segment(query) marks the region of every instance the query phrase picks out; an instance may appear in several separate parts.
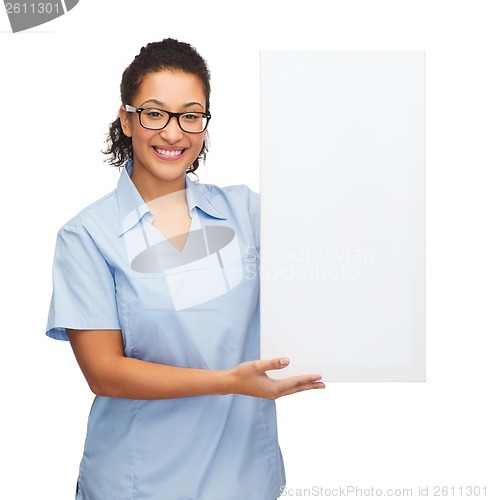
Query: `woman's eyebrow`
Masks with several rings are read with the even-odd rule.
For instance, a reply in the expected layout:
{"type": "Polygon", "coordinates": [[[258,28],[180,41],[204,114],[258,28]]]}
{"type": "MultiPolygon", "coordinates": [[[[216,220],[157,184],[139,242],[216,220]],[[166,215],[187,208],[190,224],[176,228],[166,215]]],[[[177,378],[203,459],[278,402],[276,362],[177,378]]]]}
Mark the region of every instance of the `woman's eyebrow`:
{"type": "MultiPolygon", "coordinates": [[[[159,106],[164,107],[165,105],[164,103],[156,99],[150,99],[148,100],[143,102],[140,107],[144,105],[144,104],[151,103],[155,104],[159,106]]],[[[187,108],[196,105],[197,105],[204,109],[204,107],[201,103],[193,101],[188,103],[187,103],[182,107],[187,108]]]]}
{"type": "Polygon", "coordinates": [[[185,103],[184,107],[190,107],[196,105],[197,105],[204,109],[204,105],[203,107],[202,104],[198,102],[191,102],[186,104],[185,103]]]}

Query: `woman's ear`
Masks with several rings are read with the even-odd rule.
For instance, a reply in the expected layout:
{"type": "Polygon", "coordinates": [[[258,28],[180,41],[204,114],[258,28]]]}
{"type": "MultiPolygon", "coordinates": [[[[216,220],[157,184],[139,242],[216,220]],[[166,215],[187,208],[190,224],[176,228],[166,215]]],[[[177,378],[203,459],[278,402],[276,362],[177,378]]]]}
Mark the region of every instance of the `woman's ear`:
{"type": "Polygon", "coordinates": [[[132,126],[131,119],[128,112],[126,111],[125,107],[121,105],[119,112],[120,119],[121,125],[122,130],[125,136],[130,137],[128,138],[132,137],[132,126]]]}

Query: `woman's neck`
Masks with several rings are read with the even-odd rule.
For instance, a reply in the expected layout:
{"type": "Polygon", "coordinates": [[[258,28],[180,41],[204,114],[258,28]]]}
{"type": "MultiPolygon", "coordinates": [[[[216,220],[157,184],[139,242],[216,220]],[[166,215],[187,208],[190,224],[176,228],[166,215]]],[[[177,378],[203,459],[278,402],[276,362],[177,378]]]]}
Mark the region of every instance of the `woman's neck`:
{"type": "Polygon", "coordinates": [[[155,177],[156,176],[142,174],[138,169],[133,169],[131,179],[144,201],[148,203],[155,201],[160,205],[179,204],[186,202],[186,197],[185,193],[186,183],[185,173],[177,178],[167,180],[155,177]]]}

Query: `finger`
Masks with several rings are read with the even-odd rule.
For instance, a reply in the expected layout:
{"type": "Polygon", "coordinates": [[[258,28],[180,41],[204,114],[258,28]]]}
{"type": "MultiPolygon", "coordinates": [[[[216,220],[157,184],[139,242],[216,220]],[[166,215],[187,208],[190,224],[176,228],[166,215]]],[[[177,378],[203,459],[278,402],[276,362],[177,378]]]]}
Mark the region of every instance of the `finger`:
{"type": "Polygon", "coordinates": [[[258,361],[257,365],[261,370],[265,371],[272,370],[276,370],[284,368],[289,365],[290,361],[286,356],[282,358],[276,358],[268,360],[262,360],[258,361]]]}
{"type": "Polygon", "coordinates": [[[313,382],[322,382],[322,374],[308,374],[306,375],[299,375],[291,376],[286,378],[278,379],[273,379],[278,382],[283,384],[292,386],[305,384],[313,382]]]}
{"type": "Polygon", "coordinates": [[[290,377],[285,379],[276,381],[279,385],[279,390],[282,392],[290,392],[288,391],[298,392],[306,389],[301,389],[302,387],[309,388],[324,388],[325,385],[321,379],[321,375],[306,375],[290,377]]]}
{"type": "Polygon", "coordinates": [[[325,389],[326,385],[322,382],[313,381],[308,383],[288,387],[283,389],[278,397],[280,397],[297,393],[312,389],[325,389]]]}

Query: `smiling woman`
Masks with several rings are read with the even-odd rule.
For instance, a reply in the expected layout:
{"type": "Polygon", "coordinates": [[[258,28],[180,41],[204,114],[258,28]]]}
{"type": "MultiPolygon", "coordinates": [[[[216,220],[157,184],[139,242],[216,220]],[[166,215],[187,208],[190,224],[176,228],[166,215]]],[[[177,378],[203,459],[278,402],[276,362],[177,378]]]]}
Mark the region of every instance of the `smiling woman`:
{"type": "Polygon", "coordinates": [[[52,338],[69,341],[94,397],[77,485],[77,500],[154,500],[183,498],[197,500],[272,500],[278,498],[286,481],[277,435],[275,398],[324,385],[316,374],[273,380],[265,372],[286,367],[288,359],[259,360],[259,290],[260,220],[259,195],[243,185],[223,187],[192,182],[187,174],[196,170],[206,150],[205,135],[209,120],[209,75],[204,59],[188,44],[168,39],[145,46],[123,74],[119,118],[111,125],[108,151],[112,164],[122,167],[117,189],[80,212],[59,230],[53,272],[53,294],[46,332],[52,338]]]}

